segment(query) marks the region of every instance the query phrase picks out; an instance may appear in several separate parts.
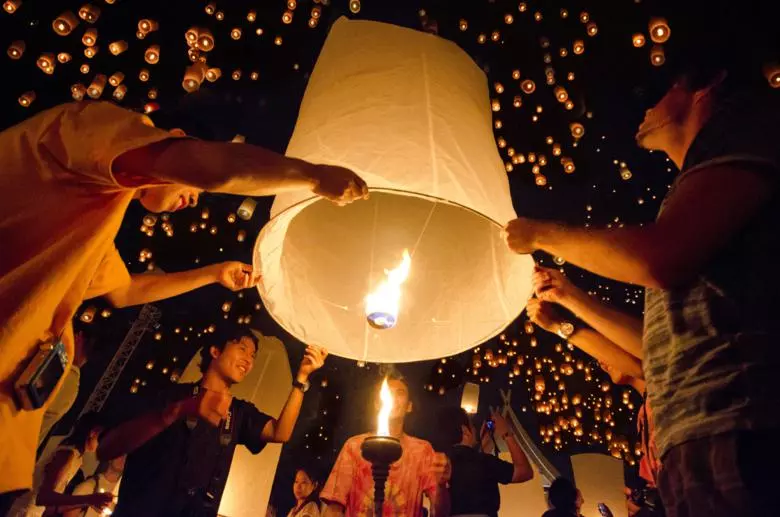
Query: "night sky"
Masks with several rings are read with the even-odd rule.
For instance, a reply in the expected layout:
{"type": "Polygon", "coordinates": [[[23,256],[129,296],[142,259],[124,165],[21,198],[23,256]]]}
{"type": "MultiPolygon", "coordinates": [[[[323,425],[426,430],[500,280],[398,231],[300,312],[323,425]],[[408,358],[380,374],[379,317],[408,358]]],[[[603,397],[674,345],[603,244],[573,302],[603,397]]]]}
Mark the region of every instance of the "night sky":
{"type": "MultiPolygon", "coordinates": [[[[669,82],[668,66],[651,66],[648,24],[652,16],[667,16],[673,33],[666,49],[671,54],[677,31],[672,17],[659,2],[549,2],[416,0],[361,0],[359,13],[351,12],[348,0],[298,1],[291,24],[281,21],[288,2],[235,0],[215,2],[224,19],[206,12],[206,0],[92,2],[101,12],[95,24],[81,22],[68,37],[55,34],[51,22],[66,9],[77,14],[85,2],[25,0],[14,14],[0,13],[0,41],[7,48],[19,40],[27,45],[20,59],[3,58],[3,93],[0,99],[0,127],[8,127],[48,107],[71,101],[71,86],[79,82],[88,87],[96,74],[124,73],[127,93],[118,104],[138,112],[156,102],[152,116],[161,126],[175,124],[204,139],[227,140],[240,133],[248,142],[284,152],[308,78],[331,23],[341,16],[382,21],[434,32],[461,45],[486,72],[494,105],[496,144],[507,167],[515,209],[519,215],[598,227],[652,222],[676,170],[664,154],[641,151],[634,143],[635,128],[669,82]],[[223,77],[189,94],[182,87],[182,75],[190,63],[184,32],[193,25],[211,30],[217,45],[206,55],[209,67],[220,67],[223,77]],[[70,52],[73,59],[46,75],[35,63],[44,52],[70,52]],[[92,60],[85,57],[82,36],[87,28],[97,28],[99,52],[92,60]],[[138,21],[146,18],[159,22],[159,29],[138,40],[138,21]],[[566,173],[548,138],[577,166],[573,173],[566,173]],[[160,45],[160,63],[146,64],[143,53],[152,45],[160,45]],[[116,57],[109,52],[109,42],[126,40],[129,49],[116,57]],[[573,104],[570,109],[556,98],[555,86],[563,86],[573,104]],[[19,97],[30,90],[37,96],[29,107],[20,106],[19,97]],[[321,12],[316,28],[308,26],[313,7],[321,12]],[[644,33],[646,44],[635,48],[632,37],[644,33]],[[535,83],[534,93],[523,92],[523,80],[535,83]],[[577,139],[572,124],[580,124],[585,133],[577,139]],[[150,72],[146,83],[138,79],[142,68],[150,72]],[[232,29],[241,28],[241,39],[231,39],[232,29]],[[254,23],[246,18],[251,9],[257,13],[254,23]],[[230,78],[240,68],[240,80],[230,78]]],[[[628,442],[627,450],[616,453],[626,461],[629,479],[634,475],[635,411],[641,401],[637,394],[613,385],[592,359],[539,329],[529,335],[524,314],[506,330],[505,335],[448,360],[405,364],[398,368],[410,379],[416,408],[408,430],[436,442],[435,408],[459,403],[463,381],[482,381],[481,413],[500,402],[499,389],[513,388],[514,410],[545,452],[566,473],[569,454],[585,451],[611,453],[607,443],[628,442]],[[575,437],[570,429],[559,429],[560,444],[544,443],[538,431],[575,415],[574,403],[547,416],[532,399],[535,375],[544,376],[551,397],[581,395],[583,437],[575,437]],[[572,365],[572,375],[561,375],[562,390],[548,366],[572,365]],[[486,352],[507,362],[491,368],[486,352]],[[484,364],[475,375],[473,368],[475,353],[484,364]],[[525,361],[515,378],[513,371],[519,357],[525,361]],[[616,425],[604,423],[605,411],[616,425]]],[[[287,345],[293,371],[300,361],[303,345],[285,332],[265,313],[256,290],[235,294],[215,285],[156,304],[162,311],[160,328],[146,334],[107,402],[115,408],[170,384],[200,346],[209,342],[208,326],[243,325],[280,338],[287,345]]],[[[139,273],[151,266],[171,273],[226,260],[250,261],[255,237],[268,219],[271,198],[261,199],[249,222],[233,217],[243,197],[205,194],[199,206],[157,221],[152,235],[142,222],[146,212],[137,204],[131,205],[115,242],[131,273],[139,273]],[[151,258],[141,260],[141,251],[151,251],[151,258]]],[[[333,357],[315,377],[292,441],[284,447],[271,502],[285,512],[293,504],[291,490],[294,465],[315,461],[325,474],[346,437],[371,428],[368,395],[380,377],[379,366],[333,357]]],[[[94,321],[76,325],[98,341],[98,351],[83,371],[80,399],[62,425],[69,426],[137,314],[138,308],[105,312],[106,302],[92,299],[81,308],[96,307],[94,321]]],[[[643,290],[598,278],[560,261],[562,269],[583,289],[628,311],[641,315],[643,290]]],[[[112,100],[113,87],[106,85],[101,99],[112,100]]],[[[537,255],[537,261],[552,267],[552,257],[537,255]]],[[[42,210],[43,217],[56,217],[56,210],[42,210]]]]}

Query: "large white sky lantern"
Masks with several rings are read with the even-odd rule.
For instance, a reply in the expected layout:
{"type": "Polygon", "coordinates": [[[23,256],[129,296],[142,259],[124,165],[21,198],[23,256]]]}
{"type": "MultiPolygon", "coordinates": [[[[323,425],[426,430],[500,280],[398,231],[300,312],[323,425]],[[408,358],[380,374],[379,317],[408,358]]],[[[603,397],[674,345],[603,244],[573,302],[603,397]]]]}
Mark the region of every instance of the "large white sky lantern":
{"type": "Polygon", "coordinates": [[[361,175],[371,188],[371,198],[342,208],[302,191],[277,196],[271,210],[272,219],[262,230],[255,245],[254,262],[265,278],[259,289],[267,310],[286,330],[304,342],[324,345],[335,355],[374,362],[404,362],[436,358],[461,352],[498,334],[522,312],[531,291],[532,258],[511,253],[500,238],[500,228],[516,216],[511,202],[508,180],[494,140],[486,77],[466,53],[452,43],[429,34],[377,22],[341,20],[333,25],[308,84],[286,155],[314,162],[346,166],[361,175]],[[390,298],[397,299],[397,312],[368,324],[366,305],[385,283],[404,275],[392,274],[396,268],[406,269],[404,250],[409,252],[408,276],[400,284],[400,291],[389,288],[390,298]]]}

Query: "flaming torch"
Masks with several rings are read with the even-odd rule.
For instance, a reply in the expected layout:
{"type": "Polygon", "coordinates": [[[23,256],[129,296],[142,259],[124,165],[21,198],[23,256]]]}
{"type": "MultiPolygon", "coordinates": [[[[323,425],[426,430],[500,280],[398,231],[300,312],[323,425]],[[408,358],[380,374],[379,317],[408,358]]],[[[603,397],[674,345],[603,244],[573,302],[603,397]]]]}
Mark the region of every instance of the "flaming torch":
{"type": "MultiPolygon", "coordinates": [[[[381,407],[377,420],[377,434],[365,439],[361,446],[362,457],[372,464],[372,474],[374,482],[374,517],[382,517],[386,481],[389,476],[390,466],[400,458],[402,453],[402,448],[399,440],[389,435],[389,420],[393,407],[393,401],[386,377],[382,384],[380,392],[381,407]]],[[[405,259],[408,259],[408,253],[405,252],[405,259]]]]}
{"type": "Polygon", "coordinates": [[[386,329],[394,327],[397,323],[401,291],[401,286],[409,275],[411,260],[408,250],[404,250],[402,261],[395,269],[389,270],[385,269],[386,279],[377,287],[375,291],[367,295],[365,299],[365,311],[368,323],[376,329],[386,329]]]}

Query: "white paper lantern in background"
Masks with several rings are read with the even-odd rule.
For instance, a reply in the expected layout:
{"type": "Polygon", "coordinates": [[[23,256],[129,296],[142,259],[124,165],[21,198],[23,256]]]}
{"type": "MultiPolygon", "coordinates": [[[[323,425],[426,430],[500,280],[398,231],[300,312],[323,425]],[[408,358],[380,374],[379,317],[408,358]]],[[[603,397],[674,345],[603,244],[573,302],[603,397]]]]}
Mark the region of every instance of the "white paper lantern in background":
{"type": "Polygon", "coordinates": [[[623,461],[604,454],[587,453],[572,456],[571,460],[577,488],[581,491],[585,502],[582,509],[585,515],[599,515],[597,507],[598,503],[603,503],[607,505],[615,517],[627,517],[627,512],[625,504],[624,484],[624,468],[623,461]]]}
{"type": "Polygon", "coordinates": [[[495,147],[486,77],[466,53],[452,43],[429,34],[377,22],[340,19],[333,25],[307,86],[287,155],[313,162],[346,166],[361,175],[372,189],[371,198],[342,208],[304,191],[277,195],[271,210],[271,220],[262,230],[255,245],[254,264],[265,278],[258,290],[268,311],[281,326],[303,342],[325,345],[332,354],[365,361],[404,362],[428,359],[459,353],[496,335],[520,314],[531,291],[532,258],[511,253],[500,237],[500,228],[515,216],[504,166],[495,147]],[[409,278],[403,283],[397,324],[392,329],[376,330],[367,324],[363,299],[385,279],[384,270],[397,267],[406,248],[412,256],[409,278]]]}
{"type": "Polygon", "coordinates": [[[479,407],[479,396],[480,390],[479,385],[470,382],[466,382],[464,385],[461,401],[461,408],[470,414],[477,414],[479,407]]]}

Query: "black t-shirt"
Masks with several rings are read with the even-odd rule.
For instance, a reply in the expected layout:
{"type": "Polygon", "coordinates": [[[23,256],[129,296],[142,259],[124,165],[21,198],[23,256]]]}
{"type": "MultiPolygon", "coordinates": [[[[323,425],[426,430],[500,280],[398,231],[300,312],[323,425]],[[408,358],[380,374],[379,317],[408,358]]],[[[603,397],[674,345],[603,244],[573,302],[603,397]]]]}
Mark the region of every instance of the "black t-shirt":
{"type": "MultiPolygon", "coordinates": [[[[197,514],[216,516],[236,445],[244,445],[254,454],[259,453],[266,444],[261,438],[262,429],[271,417],[258,411],[254,405],[239,399],[233,399],[231,406],[231,426],[227,432],[224,426],[214,427],[200,420],[191,429],[187,421],[181,419],[128,456],[120,488],[118,505],[114,513],[114,517],[135,517],[178,516],[184,513],[184,507],[199,506],[194,500],[203,500],[207,492],[212,495],[213,508],[197,514]],[[232,436],[227,446],[222,444],[222,437],[232,436]]],[[[162,408],[173,402],[193,395],[196,384],[181,384],[173,386],[144,409],[148,411],[162,408]]]]}
{"type": "Polygon", "coordinates": [[[496,516],[500,505],[500,497],[498,483],[507,484],[511,482],[514,471],[513,465],[494,456],[483,453],[469,447],[456,445],[450,453],[450,459],[452,466],[452,474],[450,482],[450,491],[452,515],[465,514],[486,514],[490,516],[496,516]]]}

